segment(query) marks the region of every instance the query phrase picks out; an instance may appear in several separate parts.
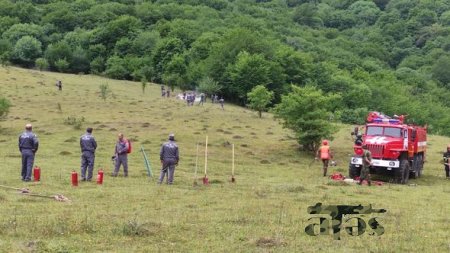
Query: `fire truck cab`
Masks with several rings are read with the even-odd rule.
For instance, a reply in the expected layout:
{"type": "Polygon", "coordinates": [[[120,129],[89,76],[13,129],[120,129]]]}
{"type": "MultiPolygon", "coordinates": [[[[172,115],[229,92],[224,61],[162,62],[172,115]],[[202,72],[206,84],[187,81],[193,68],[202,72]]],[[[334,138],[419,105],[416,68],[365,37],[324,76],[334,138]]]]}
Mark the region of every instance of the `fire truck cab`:
{"type": "MultiPolygon", "coordinates": [[[[370,169],[370,174],[387,174],[393,176],[397,183],[406,184],[410,177],[417,178],[421,176],[425,160],[425,156],[427,143],[427,128],[403,123],[405,116],[395,116],[391,118],[377,112],[371,112],[367,118],[367,123],[365,126],[365,131],[363,137],[363,145],[366,145],[372,156],[372,165],[370,169]]],[[[349,175],[352,179],[360,175],[360,171],[362,166],[362,146],[354,146],[355,154],[351,157],[349,167],[349,175]]]]}

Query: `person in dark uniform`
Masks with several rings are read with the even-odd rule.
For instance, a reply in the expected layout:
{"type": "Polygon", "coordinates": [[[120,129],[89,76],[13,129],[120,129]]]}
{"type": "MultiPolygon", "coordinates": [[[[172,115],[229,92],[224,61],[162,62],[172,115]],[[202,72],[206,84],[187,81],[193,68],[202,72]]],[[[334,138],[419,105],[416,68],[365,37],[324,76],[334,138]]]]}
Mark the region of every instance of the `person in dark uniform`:
{"type": "Polygon", "coordinates": [[[367,145],[363,145],[362,147],[363,149],[363,153],[362,160],[363,166],[361,170],[359,184],[361,185],[364,180],[367,180],[369,186],[371,186],[370,166],[372,165],[372,156],[370,151],[368,150],[367,145]]]}
{"type": "Polygon", "coordinates": [[[32,168],[34,162],[35,154],[37,151],[39,146],[39,142],[37,136],[32,131],[32,125],[26,123],[25,130],[19,137],[18,145],[21,153],[22,159],[22,168],[21,172],[22,180],[27,182],[31,181],[32,168]]]}
{"type": "Polygon", "coordinates": [[[354,141],[355,145],[361,146],[363,143],[362,134],[360,133],[359,132],[356,136],[355,143],[354,141]]]}
{"type": "Polygon", "coordinates": [[[448,170],[450,170],[449,166],[450,160],[450,144],[448,145],[447,146],[447,151],[443,153],[444,167],[445,172],[447,180],[448,179],[450,179],[450,174],[449,176],[450,171],[448,170]]]}
{"type": "Polygon", "coordinates": [[[121,165],[123,165],[124,177],[128,177],[128,148],[129,150],[128,142],[124,137],[122,133],[118,133],[118,140],[115,147],[115,168],[113,173],[113,177],[117,176],[121,165]]]}
{"type": "Polygon", "coordinates": [[[162,167],[158,183],[161,184],[163,181],[166,174],[167,174],[167,184],[173,184],[173,180],[174,176],[175,166],[178,165],[179,159],[179,152],[177,144],[175,143],[174,134],[170,134],[169,137],[169,141],[163,144],[160,151],[160,159],[162,167]]]}
{"type": "Polygon", "coordinates": [[[82,154],[81,157],[81,175],[82,181],[90,181],[92,180],[94,164],[95,160],[95,153],[97,146],[96,140],[92,134],[93,129],[91,128],[87,128],[85,133],[80,139],[80,145],[82,154]],[[88,170],[88,173],[86,177],[86,174],[86,170],[88,170]]]}

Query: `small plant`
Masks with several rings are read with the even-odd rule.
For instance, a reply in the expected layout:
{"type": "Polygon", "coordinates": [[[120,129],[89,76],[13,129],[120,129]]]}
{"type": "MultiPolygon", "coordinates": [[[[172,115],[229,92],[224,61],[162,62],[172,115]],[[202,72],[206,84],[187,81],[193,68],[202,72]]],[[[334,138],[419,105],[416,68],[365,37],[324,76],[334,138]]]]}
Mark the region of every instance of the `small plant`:
{"type": "Polygon", "coordinates": [[[146,76],[142,77],[141,82],[142,91],[145,95],[145,90],[148,84],[146,77],[144,77],[146,76]]]}
{"type": "Polygon", "coordinates": [[[161,228],[161,224],[155,223],[149,222],[151,223],[142,223],[137,220],[137,216],[135,216],[133,220],[130,220],[121,226],[121,233],[126,236],[145,236],[150,235],[155,233],[161,228]]]}
{"type": "Polygon", "coordinates": [[[101,84],[100,87],[100,92],[101,98],[105,101],[108,96],[111,92],[111,91],[108,84],[101,84]]]}
{"type": "Polygon", "coordinates": [[[68,125],[72,125],[74,128],[75,129],[80,130],[82,125],[85,120],[86,119],[82,116],[81,118],[77,118],[74,116],[70,116],[65,119],[64,120],[64,124],[68,125]]]}

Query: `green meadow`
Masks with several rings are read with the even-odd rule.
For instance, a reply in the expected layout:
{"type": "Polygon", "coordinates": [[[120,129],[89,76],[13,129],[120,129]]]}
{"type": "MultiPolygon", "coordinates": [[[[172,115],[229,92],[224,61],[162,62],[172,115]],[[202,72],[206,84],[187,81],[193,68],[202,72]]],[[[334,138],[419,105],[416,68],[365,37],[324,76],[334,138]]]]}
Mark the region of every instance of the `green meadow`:
{"type": "MultiPolygon", "coordinates": [[[[72,75],[6,67],[0,69],[0,94],[13,103],[8,116],[0,122],[0,185],[29,188],[31,192],[47,195],[64,194],[71,202],[60,202],[47,198],[25,196],[17,191],[0,188],[0,252],[450,252],[450,182],[443,177],[442,152],[450,141],[448,137],[429,135],[424,175],[418,179],[410,179],[408,185],[391,184],[386,178],[373,178],[384,181],[384,185],[371,187],[335,182],[321,175],[321,163],[313,161],[313,155],[300,149],[291,132],[285,128],[267,112],[261,120],[255,111],[225,103],[225,111],[209,100],[202,106],[188,106],[183,102],[174,98],[161,98],[159,85],[149,84],[143,92],[141,83],[136,82],[112,80],[90,75],[72,75]],[[385,232],[381,235],[370,235],[370,228],[361,236],[352,236],[341,229],[341,240],[334,240],[332,235],[308,236],[304,230],[314,216],[307,213],[307,207],[319,202],[328,205],[370,205],[374,208],[385,208],[387,213],[368,215],[363,218],[377,217],[385,232]],[[71,171],[80,171],[80,154],[79,139],[87,127],[93,127],[98,146],[95,163],[94,176],[101,167],[105,172],[104,184],[99,186],[94,182],[80,182],[78,187],[71,186],[71,171]],[[42,169],[41,182],[24,183],[20,179],[21,157],[17,146],[18,136],[29,122],[41,142],[34,164],[42,169]],[[176,170],[174,185],[157,185],[160,167],[158,150],[170,133],[174,133],[180,150],[180,163],[176,170]],[[134,151],[129,155],[130,177],[111,177],[114,147],[119,131],[132,141],[134,151]],[[154,177],[148,178],[140,149],[142,145],[145,149],[150,161],[154,177]],[[207,175],[211,184],[205,187],[200,180],[204,175],[206,135],[208,139],[207,175]],[[233,143],[235,147],[235,183],[231,183],[232,151],[233,143]],[[104,100],[101,96],[100,85],[108,84],[111,93],[104,100]],[[59,92],[54,84],[62,79],[63,89],[59,92]],[[194,176],[197,157],[198,176],[194,176]]],[[[338,172],[347,175],[348,161],[352,151],[351,126],[335,123],[336,133],[331,143],[337,166],[329,168],[329,173],[338,172]]]]}

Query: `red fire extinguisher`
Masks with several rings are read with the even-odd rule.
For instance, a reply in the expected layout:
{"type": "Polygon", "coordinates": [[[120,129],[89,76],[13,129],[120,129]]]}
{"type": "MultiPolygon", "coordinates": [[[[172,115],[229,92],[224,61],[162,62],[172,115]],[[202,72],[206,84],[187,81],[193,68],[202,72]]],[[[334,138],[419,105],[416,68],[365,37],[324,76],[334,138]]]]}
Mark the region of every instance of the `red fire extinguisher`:
{"type": "Polygon", "coordinates": [[[41,173],[40,168],[41,167],[35,166],[33,170],[33,173],[34,181],[40,181],[40,171],[41,173]]]}
{"type": "Polygon", "coordinates": [[[72,171],[71,178],[72,186],[78,186],[78,173],[76,171],[72,171]]]}
{"type": "Polygon", "coordinates": [[[102,184],[103,182],[104,173],[102,169],[101,168],[98,172],[97,179],[97,184],[102,184]]]}

